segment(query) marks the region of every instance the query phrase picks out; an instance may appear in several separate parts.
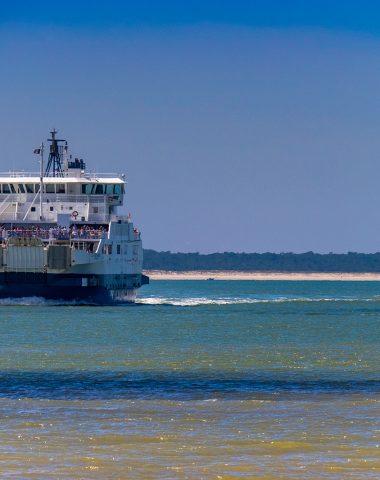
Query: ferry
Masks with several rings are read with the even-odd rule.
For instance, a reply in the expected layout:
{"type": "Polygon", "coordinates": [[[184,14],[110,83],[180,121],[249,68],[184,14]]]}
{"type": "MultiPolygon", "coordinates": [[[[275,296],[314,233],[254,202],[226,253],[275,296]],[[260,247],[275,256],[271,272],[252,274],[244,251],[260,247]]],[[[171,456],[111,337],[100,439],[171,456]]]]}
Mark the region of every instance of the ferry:
{"type": "Polygon", "coordinates": [[[123,205],[126,185],[125,176],[121,174],[88,173],[84,160],[70,154],[66,140],[57,139],[57,131],[53,129],[50,136],[46,168],[44,159],[45,147],[43,143],[33,153],[39,156],[40,171],[36,173],[18,172],[0,173],[0,223],[1,237],[0,260],[0,298],[41,297],[45,299],[78,301],[91,304],[107,304],[117,302],[134,302],[138,288],[150,281],[142,272],[143,252],[140,232],[134,225],[130,215],[120,215],[117,210],[123,205]]]}

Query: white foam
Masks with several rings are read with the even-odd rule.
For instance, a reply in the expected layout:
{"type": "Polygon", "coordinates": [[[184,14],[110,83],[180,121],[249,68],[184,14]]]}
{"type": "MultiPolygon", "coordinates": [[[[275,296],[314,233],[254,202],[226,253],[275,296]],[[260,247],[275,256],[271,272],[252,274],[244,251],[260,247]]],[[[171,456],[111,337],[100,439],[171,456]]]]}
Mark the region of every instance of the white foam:
{"type": "MultiPolygon", "coordinates": [[[[331,298],[286,297],[269,298],[235,297],[223,297],[219,298],[201,297],[178,298],[172,297],[140,297],[136,299],[136,304],[149,305],[165,305],[189,307],[208,305],[270,304],[285,303],[293,303],[297,302],[302,303],[339,302],[355,302],[359,301],[372,302],[376,302],[380,301],[380,297],[376,296],[369,298],[352,298],[354,297],[331,298]]],[[[51,300],[40,297],[22,297],[18,298],[6,298],[0,299],[0,306],[68,306],[93,305],[90,302],[73,300],[51,300]]],[[[130,302],[119,299],[115,304],[121,303],[130,304],[130,302]]]]}
{"type": "Polygon", "coordinates": [[[0,299],[0,305],[5,306],[44,306],[44,305],[48,306],[52,306],[57,305],[55,306],[66,305],[82,305],[86,303],[73,300],[51,300],[40,297],[33,296],[33,297],[8,298],[4,298],[0,299]]]}
{"type": "Polygon", "coordinates": [[[215,298],[199,297],[181,298],[159,297],[141,297],[136,300],[137,304],[154,305],[192,306],[213,305],[231,305],[246,304],[287,303],[300,302],[298,303],[327,302],[345,302],[368,301],[379,301],[380,297],[366,298],[349,298],[345,297],[341,298],[310,298],[306,297],[302,298],[298,297],[281,297],[268,299],[252,298],[247,297],[245,298],[215,298]]]}

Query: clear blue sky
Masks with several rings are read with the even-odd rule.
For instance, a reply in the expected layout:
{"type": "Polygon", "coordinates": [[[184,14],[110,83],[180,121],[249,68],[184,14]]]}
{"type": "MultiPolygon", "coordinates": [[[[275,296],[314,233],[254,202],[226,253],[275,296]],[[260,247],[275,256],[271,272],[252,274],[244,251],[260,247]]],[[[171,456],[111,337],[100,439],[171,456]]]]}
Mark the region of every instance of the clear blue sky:
{"type": "Polygon", "coordinates": [[[143,232],[145,247],[176,251],[317,251],[321,252],[380,251],[380,58],[380,3],[365,1],[186,1],[8,1],[0,0],[0,135],[1,143],[0,170],[37,168],[31,151],[54,126],[92,169],[124,171],[128,179],[128,208],[143,232]]]}

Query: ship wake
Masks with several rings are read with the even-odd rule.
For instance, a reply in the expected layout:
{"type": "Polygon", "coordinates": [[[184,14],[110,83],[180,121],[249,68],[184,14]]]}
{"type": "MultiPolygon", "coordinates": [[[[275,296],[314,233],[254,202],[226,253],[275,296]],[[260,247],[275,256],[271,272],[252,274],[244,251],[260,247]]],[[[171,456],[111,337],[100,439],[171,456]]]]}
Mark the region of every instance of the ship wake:
{"type": "Polygon", "coordinates": [[[270,298],[234,297],[215,298],[199,297],[180,298],[160,297],[152,297],[138,298],[136,301],[137,304],[150,305],[158,305],[179,306],[188,307],[212,305],[234,305],[255,304],[300,303],[344,302],[358,302],[362,301],[367,302],[380,302],[380,296],[374,296],[376,297],[365,298],[343,297],[312,298],[304,297],[284,297],[270,298]]]}

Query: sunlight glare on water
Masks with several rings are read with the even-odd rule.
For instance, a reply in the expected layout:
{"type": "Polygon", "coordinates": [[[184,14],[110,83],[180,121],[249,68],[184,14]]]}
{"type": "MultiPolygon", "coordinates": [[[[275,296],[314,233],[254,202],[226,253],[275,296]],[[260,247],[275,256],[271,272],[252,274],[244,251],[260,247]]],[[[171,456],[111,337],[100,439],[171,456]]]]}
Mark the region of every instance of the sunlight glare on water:
{"type": "Polygon", "coordinates": [[[380,338],[380,284],[373,282],[156,281],[141,290],[138,305],[95,307],[25,298],[20,301],[5,300],[1,305],[0,339],[1,343],[0,396],[0,476],[18,478],[168,478],[342,479],[380,478],[380,370],[378,349],[380,338]]]}

